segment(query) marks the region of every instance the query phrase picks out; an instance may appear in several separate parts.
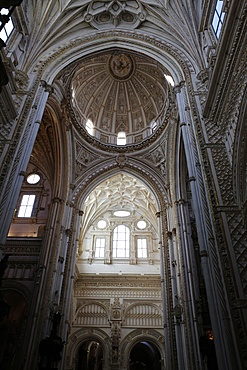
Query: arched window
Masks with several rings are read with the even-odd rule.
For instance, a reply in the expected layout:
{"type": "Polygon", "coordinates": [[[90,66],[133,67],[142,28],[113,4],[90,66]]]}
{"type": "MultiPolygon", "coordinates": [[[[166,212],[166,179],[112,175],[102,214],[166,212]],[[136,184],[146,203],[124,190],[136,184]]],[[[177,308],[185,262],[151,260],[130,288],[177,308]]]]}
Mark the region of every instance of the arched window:
{"type": "Polygon", "coordinates": [[[130,235],[130,231],[129,228],[124,225],[119,225],[114,229],[113,234],[113,258],[128,258],[129,256],[130,235]]]}

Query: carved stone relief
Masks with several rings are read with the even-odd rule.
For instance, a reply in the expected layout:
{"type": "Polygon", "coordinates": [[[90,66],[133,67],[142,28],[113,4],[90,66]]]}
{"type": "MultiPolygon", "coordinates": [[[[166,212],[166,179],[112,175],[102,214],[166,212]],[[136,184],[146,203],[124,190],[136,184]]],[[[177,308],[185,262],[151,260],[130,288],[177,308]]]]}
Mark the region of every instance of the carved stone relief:
{"type": "Polygon", "coordinates": [[[82,19],[93,27],[97,29],[101,29],[110,25],[116,28],[119,27],[126,27],[130,29],[134,29],[138,27],[146,18],[146,13],[140,1],[136,0],[132,1],[124,1],[115,0],[111,1],[91,1],[83,15],[82,19]]]}
{"type": "Polygon", "coordinates": [[[88,150],[78,141],[76,141],[75,145],[76,157],[75,174],[75,178],[76,178],[83,173],[84,170],[89,166],[96,160],[100,158],[100,157],[92,153],[88,150]]]}
{"type": "MultiPolygon", "coordinates": [[[[236,143],[239,128],[238,121],[240,114],[240,109],[244,94],[246,83],[246,73],[243,72],[246,70],[246,58],[242,57],[238,70],[234,74],[234,80],[231,89],[222,109],[222,115],[217,123],[213,120],[206,120],[206,127],[209,140],[212,144],[209,144],[216,171],[217,177],[218,192],[220,192],[221,202],[218,209],[224,212],[227,218],[234,249],[243,285],[245,292],[247,288],[247,272],[244,266],[243,261],[247,258],[244,246],[247,235],[243,220],[244,218],[241,210],[241,206],[238,202],[238,198],[234,192],[235,188],[235,180],[233,176],[236,174],[236,170],[244,162],[243,153],[238,158],[238,163],[234,155],[234,146],[236,143]],[[232,166],[234,163],[234,170],[232,166]]],[[[244,140],[245,135],[242,131],[242,140],[244,140]]]]}
{"type": "Polygon", "coordinates": [[[103,326],[108,326],[108,314],[105,308],[102,304],[99,304],[99,302],[86,302],[83,306],[78,309],[75,316],[74,323],[75,325],[88,326],[98,326],[96,327],[103,326]]]}

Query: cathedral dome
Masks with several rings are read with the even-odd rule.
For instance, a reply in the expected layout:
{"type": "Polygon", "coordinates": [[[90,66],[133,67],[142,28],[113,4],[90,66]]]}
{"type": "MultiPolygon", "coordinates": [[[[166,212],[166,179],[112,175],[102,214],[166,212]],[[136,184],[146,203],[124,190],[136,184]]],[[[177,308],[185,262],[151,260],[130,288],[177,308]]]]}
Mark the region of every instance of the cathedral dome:
{"type": "Polygon", "coordinates": [[[85,58],[76,69],[71,82],[71,105],[73,114],[78,125],[86,130],[89,135],[105,145],[118,145],[123,146],[134,145],[144,141],[152,136],[160,127],[164,125],[167,109],[169,105],[169,100],[168,96],[169,92],[168,84],[165,77],[166,71],[160,64],[150,58],[127,51],[117,51],[115,50],[95,55],[89,58],[85,58]]]}

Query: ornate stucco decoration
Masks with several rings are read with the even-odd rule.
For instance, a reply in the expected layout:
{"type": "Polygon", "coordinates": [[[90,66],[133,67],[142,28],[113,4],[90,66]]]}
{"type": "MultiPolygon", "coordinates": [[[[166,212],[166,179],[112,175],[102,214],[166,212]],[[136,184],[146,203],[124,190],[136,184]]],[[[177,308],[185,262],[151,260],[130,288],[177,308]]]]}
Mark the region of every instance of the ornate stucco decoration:
{"type": "Polygon", "coordinates": [[[83,14],[83,20],[88,23],[93,27],[97,29],[101,29],[110,25],[114,27],[133,29],[137,28],[142,22],[146,20],[146,14],[144,9],[140,1],[124,1],[115,0],[111,1],[91,1],[88,6],[86,11],[83,14]]]}
{"type": "Polygon", "coordinates": [[[145,160],[151,162],[154,167],[158,169],[162,175],[165,182],[166,184],[167,180],[167,139],[168,141],[167,135],[166,135],[163,142],[157,147],[152,151],[151,151],[145,156],[145,160]]]}
{"type": "Polygon", "coordinates": [[[129,51],[123,52],[117,49],[112,49],[104,53],[99,53],[81,61],[71,76],[70,88],[68,90],[69,114],[78,135],[86,139],[87,143],[105,151],[122,153],[140,149],[154,141],[162,134],[165,128],[169,125],[170,119],[174,111],[173,103],[174,97],[164,75],[168,73],[164,67],[149,57],[129,51]],[[119,132],[124,132],[126,136],[126,145],[117,145],[119,132]]]}
{"type": "Polygon", "coordinates": [[[197,89],[197,93],[199,96],[200,102],[203,108],[205,106],[206,96],[207,98],[208,86],[209,72],[208,68],[205,68],[198,73],[197,78],[197,83],[196,81],[197,89]]]}
{"type": "Polygon", "coordinates": [[[75,153],[76,157],[75,166],[75,177],[77,178],[83,171],[87,169],[87,167],[91,166],[93,162],[99,159],[100,157],[94,154],[90,151],[88,150],[84,147],[83,146],[78,139],[76,139],[75,146],[75,153]]]}
{"type": "Polygon", "coordinates": [[[132,74],[134,69],[134,65],[131,56],[128,55],[123,53],[119,53],[121,54],[116,54],[111,56],[109,62],[109,70],[114,79],[121,80],[127,80],[132,74]]]}
{"type": "Polygon", "coordinates": [[[16,91],[16,95],[23,95],[28,94],[29,77],[28,76],[25,72],[16,69],[15,74],[16,91]]]}
{"type": "Polygon", "coordinates": [[[127,161],[127,159],[125,155],[121,155],[121,154],[117,156],[116,161],[119,167],[122,168],[124,167],[127,161]]]}
{"type": "Polygon", "coordinates": [[[114,297],[114,301],[111,305],[111,320],[114,321],[118,321],[122,320],[122,310],[120,300],[117,296],[115,299],[114,297]]]}

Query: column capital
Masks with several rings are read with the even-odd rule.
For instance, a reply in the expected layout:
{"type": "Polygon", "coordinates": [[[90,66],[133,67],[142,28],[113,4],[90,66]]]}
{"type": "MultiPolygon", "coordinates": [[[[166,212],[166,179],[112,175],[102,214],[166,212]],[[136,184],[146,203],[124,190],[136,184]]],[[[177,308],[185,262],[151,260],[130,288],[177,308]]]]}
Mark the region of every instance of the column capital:
{"type": "Polygon", "coordinates": [[[177,205],[185,204],[186,200],[185,202],[185,199],[181,198],[176,201],[174,203],[177,205]]]}
{"type": "Polygon", "coordinates": [[[181,90],[185,83],[185,81],[183,80],[181,81],[180,81],[178,85],[174,86],[174,91],[177,95],[177,93],[181,93],[181,90]]]}
{"type": "Polygon", "coordinates": [[[53,203],[62,203],[63,200],[62,199],[58,197],[54,197],[52,200],[53,203]]]}
{"type": "Polygon", "coordinates": [[[83,216],[84,212],[85,211],[79,210],[78,211],[79,216],[83,216]]]}
{"type": "Polygon", "coordinates": [[[72,233],[71,229],[66,229],[65,231],[66,235],[70,237],[72,233]]]}
{"type": "Polygon", "coordinates": [[[49,96],[54,92],[54,87],[46,82],[45,80],[41,80],[40,84],[44,89],[45,92],[48,92],[49,96]]]}

